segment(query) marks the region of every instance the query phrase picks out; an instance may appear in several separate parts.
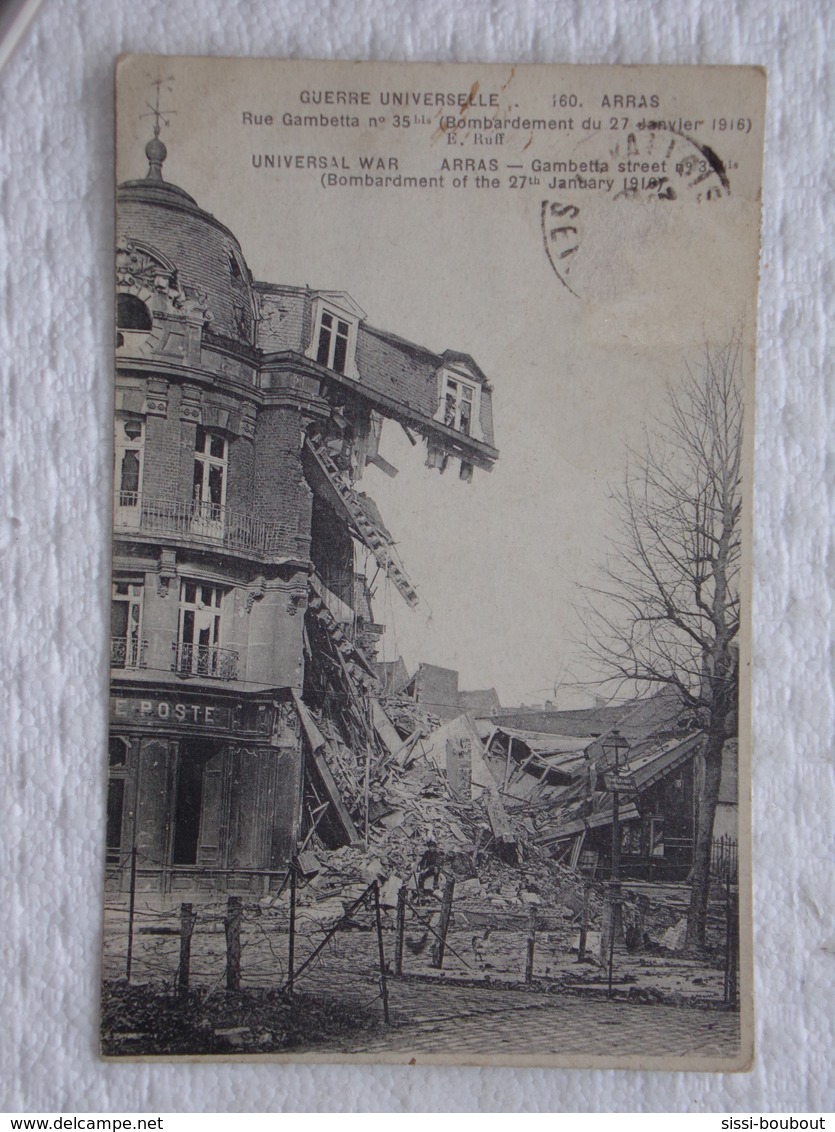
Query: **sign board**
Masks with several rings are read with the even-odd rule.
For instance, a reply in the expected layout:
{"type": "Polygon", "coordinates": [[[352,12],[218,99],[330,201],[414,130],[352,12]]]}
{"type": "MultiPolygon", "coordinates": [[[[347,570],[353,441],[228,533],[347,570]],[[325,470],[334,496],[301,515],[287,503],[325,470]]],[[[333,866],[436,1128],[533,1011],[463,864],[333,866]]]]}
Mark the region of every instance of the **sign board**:
{"type": "Polygon", "coordinates": [[[605,789],[610,792],[616,792],[621,793],[630,792],[634,793],[637,790],[634,778],[630,773],[622,773],[606,772],[603,777],[605,789]]]}
{"type": "Polygon", "coordinates": [[[276,711],[271,703],[254,703],[250,701],[224,700],[217,696],[196,695],[177,689],[169,693],[155,689],[141,692],[125,689],[124,694],[110,696],[110,721],[113,728],[125,727],[183,733],[196,730],[206,733],[238,733],[262,737],[268,737],[278,724],[276,711]]]}

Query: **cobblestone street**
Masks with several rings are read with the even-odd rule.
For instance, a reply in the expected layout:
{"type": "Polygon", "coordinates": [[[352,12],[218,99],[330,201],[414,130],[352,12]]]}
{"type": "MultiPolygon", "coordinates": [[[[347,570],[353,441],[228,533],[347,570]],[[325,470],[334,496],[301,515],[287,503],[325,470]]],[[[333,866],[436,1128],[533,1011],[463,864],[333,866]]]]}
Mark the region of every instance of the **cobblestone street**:
{"type": "Polygon", "coordinates": [[[639,1004],[574,997],[567,995],[536,995],[519,992],[445,986],[438,1000],[428,993],[436,988],[391,983],[391,995],[394,1023],[388,1032],[368,1042],[353,1042],[350,1053],[399,1052],[466,1055],[557,1056],[580,1054],[592,1057],[633,1055],[647,1057],[733,1057],[739,1049],[739,1018],[737,1014],[658,1004],[639,1004]]]}

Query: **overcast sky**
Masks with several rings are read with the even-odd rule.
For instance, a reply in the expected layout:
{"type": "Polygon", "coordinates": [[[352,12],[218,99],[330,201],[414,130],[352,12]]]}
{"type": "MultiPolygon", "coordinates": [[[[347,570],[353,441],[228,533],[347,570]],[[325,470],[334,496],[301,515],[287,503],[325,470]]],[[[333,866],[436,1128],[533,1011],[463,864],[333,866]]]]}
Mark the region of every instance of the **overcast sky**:
{"type": "MultiPolygon", "coordinates": [[[[540,702],[554,695],[565,706],[582,706],[592,694],[569,686],[589,675],[573,639],[578,633],[576,581],[588,581],[607,549],[607,489],[623,475],[626,445],[640,445],[650,414],[663,411],[664,389],[702,349],[705,334],[725,336],[744,312],[756,265],[748,201],[730,198],[721,207],[628,202],[581,195],[583,221],[574,295],[557,279],[544,253],[539,220],[544,187],[518,192],[468,189],[437,192],[320,189],[314,175],[253,170],[251,152],[338,153],[346,150],[337,131],[274,130],[260,134],[239,127],[241,108],[262,106],[248,89],[207,84],[187,98],[182,68],[174,66],[176,115],[161,133],[170,153],[163,172],[236,233],[256,279],[347,291],[366,312],[368,321],[440,353],[448,348],[472,354],[492,384],[498,464],[490,474],[476,469],[472,483],[460,482],[455,461],[443,476],[424,466],[425,445],[412,448],[399,426],[385,422],[381,453],[401,471],[393,480],[371,466],[359,484],[378,504],[423,603],[410,610],[392,587],[379,587],[375,615],[389,626],[380,657],[403,655],[410,670],[421,660],[460,670],[460,688],[496,687],[503,704],[540,702]],[[724,284],[748,277],[751,284],[733,299],[724,284]]],[[[119,180],[145,175],[144,141],[151,136],[151,120],[139,121],[140,83],[124,85],[120,107],[119,180]]]]}

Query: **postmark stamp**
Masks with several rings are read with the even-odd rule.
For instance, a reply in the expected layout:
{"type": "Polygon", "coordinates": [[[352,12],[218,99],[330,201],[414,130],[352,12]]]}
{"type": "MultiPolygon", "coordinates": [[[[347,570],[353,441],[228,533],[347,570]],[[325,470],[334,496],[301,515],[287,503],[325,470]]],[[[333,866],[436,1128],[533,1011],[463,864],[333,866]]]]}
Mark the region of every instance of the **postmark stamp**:
{"type": "MultiPolygon", "coordinates": [[[[567,166],[576,165],[585,173],[587,166],[593,173],[608,172],[608,178],[574,178],[579,188],[602,187],[611,201],[682,203],[716,203],[732,195],[728,168],[712,148],[685,134],[672,122],[650,120],[639,123],[610,147],[607,160],[560,163],[567,166]]],[[[578,268],[582,263],[584,238],[587,233],[591,212],[587,204],[588,194],[583,190],[578,194],[542,200],[540,210],[540,231],[546,256],[556,277],[571,294],[578,298],[577,282],[578,268]]],[[[561,181],[555,177],[548,183],[552,188],[571,184],[571,180],[561,181]]]]}

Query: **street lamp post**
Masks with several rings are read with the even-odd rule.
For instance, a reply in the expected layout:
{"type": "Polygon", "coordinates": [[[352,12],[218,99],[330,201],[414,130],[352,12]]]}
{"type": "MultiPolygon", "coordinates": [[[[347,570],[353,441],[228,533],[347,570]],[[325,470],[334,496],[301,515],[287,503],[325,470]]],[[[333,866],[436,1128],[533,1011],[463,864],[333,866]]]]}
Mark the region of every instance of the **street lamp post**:
{"type": "Polygon", "coordinates": [[[606,762],[605,783],[612,795],[612,820],[611,873],[604,900],[600,960],[608,966],[608,995],[612,996],[613,963],[615,940],[621,929],[620,852],[621,848],[620,825],[620,794],[625,784],[624,780],[629,771],[627,756],[629,745],[628,740],[616,728],[600,743],[606,762]]]}

